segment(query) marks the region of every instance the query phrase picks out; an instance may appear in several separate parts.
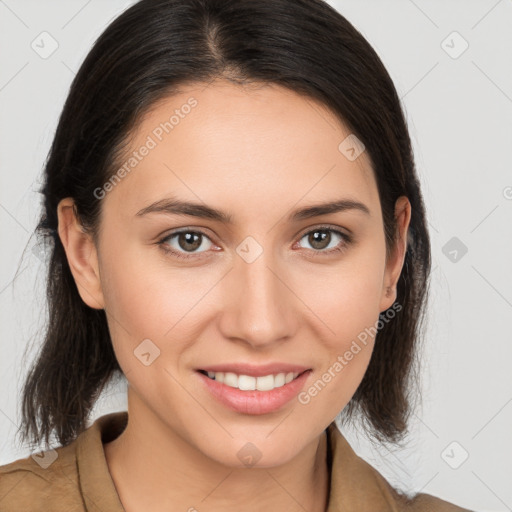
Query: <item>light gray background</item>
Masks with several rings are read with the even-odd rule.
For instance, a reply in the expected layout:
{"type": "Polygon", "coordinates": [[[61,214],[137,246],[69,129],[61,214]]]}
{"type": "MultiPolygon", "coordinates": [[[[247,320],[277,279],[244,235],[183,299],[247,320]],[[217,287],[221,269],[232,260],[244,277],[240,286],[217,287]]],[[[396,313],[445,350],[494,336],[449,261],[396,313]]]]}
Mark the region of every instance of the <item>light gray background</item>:
{"type": "MultiPolygon", "coordinates": [[[[375,449],[352,429],[343,429],[352,446],[393,484],[406,490],[427,492],[477,511],[512,511],[512,338],[510,331],[512,312],[512,4],[511,0],[451,1],[402,0],[386,1],[339,0],[330,2],[362,32],[379,54],[395,82],[406,111],[427,206],[433,254],[432,290],[423,369],[423,405],[414,413],[410,435],[405,449],[375,449]],[[467,452],[468,458],[456,469],[449,467],[458,465],[467,452]],[[465,255],[460,251],[461,243],[468,248],[465,255]]],[[[0,272],[0,391],[0,465],[28,455],[27,449],[16,445],[14,436],[19,418],[19,392],[27,366],[35,352],[32,347],[25,361],[21,355],[31,341],[36,347],[45,317],[44,286],[44,263],[31,251],[36,240],[29,240],[39,214],[40,175],[71,80],[94,41],[115,16],[133,2],[106,0],[0,0],[0,220],[2,245],[0,272]],[[41,58],[30,45],[45,30],[58,42],[58,49],[48,58],[41,58]]],[[[113,385],[94,408],[93,420],[107,412],[126,409],[125,388],[113,385]]]]}

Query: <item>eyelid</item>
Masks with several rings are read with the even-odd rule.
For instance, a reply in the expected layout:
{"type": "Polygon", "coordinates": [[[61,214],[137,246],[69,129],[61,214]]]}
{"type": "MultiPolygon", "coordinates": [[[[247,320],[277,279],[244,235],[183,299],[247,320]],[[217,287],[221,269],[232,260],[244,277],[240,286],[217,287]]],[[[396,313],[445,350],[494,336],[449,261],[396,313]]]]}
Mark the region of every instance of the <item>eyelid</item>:
{"type": "Polygon", "coordinates": [[[162,250],[167,253],[171,254],[181,259],[198,259],[207,256],[207,251],[192,253],[181,252],[169,247],[167,243],[170,239],[177,236],[182,233],[192,233],[199,234],[206,238],[210,241],[212,245],[216,245],[211,238],[206,232],[199,228],[193,227],[182,227],[184,228],[179,228],[168,233],[159,238],[157,245],[162,247],[162,250]]]}
{"type": "Polygon", "coordinates": [[[352,236],[348,230],[339,226],[335,225],[327,224],[321,224],[315,226],[306,228],[297,235],[295,236],[299,239],[313,231],[318,230],[328,230],[342,234],[345,239],[350,240],[352,239],[352,236]]]}
{"type": "MultiPolygon", "coordinates": [[[[187,227],[178,228],[159,238],[157,245],[160,245],[165,252],[172,254],[179,258],[186,259],[196,259],[210,256],[207,251],[192,253],[189,254],[169,248],[166,242],[170,239],[182,233],[191,233],[199,234],[205,237],[214,245],[216,245],[209,235],[201,228],[193,226],[187,227]]],[[[344,232],[340,226],[327,224],[322,224],[306,228],[295,237],[294,245],[302,239],[306,235],[318,230],[327,230],[340,235],[343,239],[341,247],[338,247],[325,250],[318,250],[308,249],[306,251],[318,256],[329,254],[346,249],[353,241],[352,235],[344,232]]]]}
{"type": "Polygon", "coordinates": [[[306,250],[305,257],[314,259],[318,258],[331,256],[337,253],[342,253],[349,249],[349,246],[353,245],[354,239],[352,234],[345,233],[342,227],[326,224],[325,224],[307,228],[297,236],[297,241],[294,245],[307,235],[316,231],[329,231],[339,235],[342,240],[338,245],[332,248],[320,250],[308,249],[306,250]]]}

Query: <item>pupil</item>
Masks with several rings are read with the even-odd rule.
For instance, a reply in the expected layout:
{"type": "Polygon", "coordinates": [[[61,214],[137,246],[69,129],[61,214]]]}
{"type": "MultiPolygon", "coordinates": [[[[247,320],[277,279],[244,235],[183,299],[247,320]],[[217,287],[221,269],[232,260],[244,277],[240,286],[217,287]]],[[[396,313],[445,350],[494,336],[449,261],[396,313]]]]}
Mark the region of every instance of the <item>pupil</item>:
{"type": "Polygon", "coordinates": [[[201,244],[200,239],[201,235],[197,233],[185,232],[187,233],[181,233],[178,239],[180,247],[185,250],[193,250],[198,248],[201,244]],[[186,244],[191,244],[192,246],[187,247],[181,242],[184,240],[186,244]]]}
{"type": "Polygon", "coordinates": [[[330,240],[330,232],[325,230],[320,230],[310,233],[309,241],[314,248],[319,249],[324,249],[328,244],[330,240]],[[327,245],[322,245],[325,241],[327,239],[327,245]],[[319,235],[319,237],[316,236],[319,235]]]}

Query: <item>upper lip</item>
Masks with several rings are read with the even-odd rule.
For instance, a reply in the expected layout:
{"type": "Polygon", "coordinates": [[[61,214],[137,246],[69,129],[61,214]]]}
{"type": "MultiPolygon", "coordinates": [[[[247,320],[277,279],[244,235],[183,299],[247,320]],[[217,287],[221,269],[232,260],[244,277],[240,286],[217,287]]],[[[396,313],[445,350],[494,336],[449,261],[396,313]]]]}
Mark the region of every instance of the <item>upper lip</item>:
{"type": "Polygon", "coordinates": [[[215,372],[234,373],[240,375],[245,375],[257,377],[273,374],[274,375],[281,373],[301,373],[311,368],[299,365],[281,362],[275,362],[262,365],[258,365],[246,363],[230,363],[202,366],[196,370],[203,370],[207,372],[215,372]]]}

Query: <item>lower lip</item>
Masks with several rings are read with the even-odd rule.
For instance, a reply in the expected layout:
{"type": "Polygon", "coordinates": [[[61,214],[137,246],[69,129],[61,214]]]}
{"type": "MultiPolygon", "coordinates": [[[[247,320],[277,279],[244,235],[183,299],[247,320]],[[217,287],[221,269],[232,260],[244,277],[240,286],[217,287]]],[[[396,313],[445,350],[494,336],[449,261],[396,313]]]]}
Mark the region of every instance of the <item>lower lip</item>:
{"type": "Polygon", "coordinates": [[[212,379],[198,371],[196,372],[202,380],[210,393],[220,402],[229,408],[240,413],[255,415],[259,415],[273,412],[279,409],[294,398],[302,389],[306,380],[311,372],[311,370],[307,370],[287,384],[269,391],[260,391],[256,390],[244,391],[224,384],[212,379]]]}

